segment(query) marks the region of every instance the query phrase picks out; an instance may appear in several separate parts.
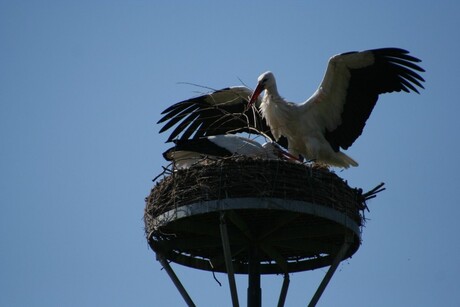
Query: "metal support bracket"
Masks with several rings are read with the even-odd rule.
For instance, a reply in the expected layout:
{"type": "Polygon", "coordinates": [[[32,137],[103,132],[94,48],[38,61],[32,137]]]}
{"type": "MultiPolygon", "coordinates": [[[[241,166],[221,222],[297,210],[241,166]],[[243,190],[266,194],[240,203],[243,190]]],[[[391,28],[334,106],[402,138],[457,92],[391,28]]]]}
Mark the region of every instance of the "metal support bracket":
{"type": "Polygon", "coordinates": [[[279,307],[283,307],[284,306],[287,295],[289,285],[290,281],[289,274],[287,273],[284,274],[283,282],[277,306],[279,307]]]}
{"type": "Polygon", "coordinates": [[[239,307],[239,303],[236,285],[233,265],[228,233],[225,215],[225,213],[221,211],[220,216],[220,229],[223,249],[229,284],[231,294],[232,302],[233,307],[239,307]]]}
{"type": "Polygon", "coordinates": [[[189,307],[196,307],[196,306],[182,284],[173,270],[166,259],[162,254],[158,253],[156,253],[157,257],[157,259],[161,264],[171,279],[178,290],[189,307]]]}
{"type": "Polygon", "coordinates": [[[351,234],[347,234],[345,238],[344,242],[341,247],[333,261],[329,269],[325,275],[317,290],[309,303],[308,307],[315,307],[325,289],[332,277],[341,261],[344,257],[349,248],[353,242],[353,237],[351,234]]]}

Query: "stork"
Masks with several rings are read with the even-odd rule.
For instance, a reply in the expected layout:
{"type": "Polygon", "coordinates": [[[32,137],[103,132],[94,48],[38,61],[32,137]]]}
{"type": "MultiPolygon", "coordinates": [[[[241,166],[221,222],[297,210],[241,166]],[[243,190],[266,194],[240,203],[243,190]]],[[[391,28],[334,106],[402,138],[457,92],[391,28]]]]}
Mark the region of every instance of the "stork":
{"type": "Polygon", "coordinates": [[[268,142],[261,144],[251,139],[230,134],[226,134],[185,140],[174,140],[175,146],[169,149],[163,153],[163,157],[168,161],[172,161],[175,169],[186,169],[193,165],[204,163],[208,160],[213,160],[225,157],[229,157],[239,155],[248,157],[265,159],[270,160],[292,160],[298,162],[298,160],[293,157],[282,149],[279,145],[273,142],[268,142]]]}
{"type": "Polygon", "coordinates": [[[403,91],[408,93],[412,91],[418,93],[417,87],[423,88],[424,79],[416,72],[425,72],[417,63],[421,60],[410,55],[407,50],[396,48],[382,48],[357,52],[348,52],[331,57],[322,81],[313,95],[304,102],[299,104],[288,102],[279,95],[273,73],[267,72],[259,77],[256,89],[252,91],[246,87],[235,87],[227,88],[205,95],[177,103],[163,111],[164,116],[158,123],[167,122],[159,132],[165,131],[179,123],[167,141],[171,141],[181,134],[180,139],[194,138],[219,134],[245,132],[262,134],[288,148],[289,152],[294,156],[301,155],[307,159],[331,165],[346,168],[359,165],[356,161],[341,151],[348,149],[361,134],[380,94],[403,91]],[[265,91],[264,98],[260,99],[260,94],[265,91]]]}

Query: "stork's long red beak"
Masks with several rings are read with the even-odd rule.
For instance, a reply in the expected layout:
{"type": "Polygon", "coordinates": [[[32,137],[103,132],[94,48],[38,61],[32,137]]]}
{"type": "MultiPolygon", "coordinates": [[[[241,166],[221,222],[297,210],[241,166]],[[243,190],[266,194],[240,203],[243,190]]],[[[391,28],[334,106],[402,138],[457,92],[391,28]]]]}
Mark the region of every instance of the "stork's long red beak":
{"type": "Polygon", "coordinates": [[[248,109],[251,108],[254,103],[258,98],[261,93],[264,89],[262,85],[260,84],[258,84],[251,97],[247,106],[248,109]]]}
{"type": "Polygon", "coordinates": [[[290,153],[286,151],[282,151],[281,156],[285,158],[287,160],[295,161],[300,163],[304,163],[303,162],[300,158],[301,157],[296,157],[291,154],[290,153]]]}

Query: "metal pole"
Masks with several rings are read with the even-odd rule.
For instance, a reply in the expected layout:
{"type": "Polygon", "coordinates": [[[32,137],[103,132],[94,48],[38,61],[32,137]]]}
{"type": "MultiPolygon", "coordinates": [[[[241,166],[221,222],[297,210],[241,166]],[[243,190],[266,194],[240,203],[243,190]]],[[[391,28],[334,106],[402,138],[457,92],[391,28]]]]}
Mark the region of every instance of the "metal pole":
{"type": "Polygon", "coordinates": [[[289,274],[285,272],[284,276],[282,288],[281,290],[279,299],[277,307],[282,307],[284,306],[290,281],[289,274]]]}
{"type": "Polygon", "coordinates": [[[333,275],[339,264],[345,255],[347,251],[351,244],[352,240],[350,235],[348,235],[345,240],[336,256],[333,261],[330,267],[314,295],[309,304],[308,307],[315,307],[325,289],[333,275]]]}
{"type": "Polygon", "coordinates": [[[172,269],[168,262],[162,254],[158,253],[156,253],[157,257],[157,259],[161,264],[173,282],[185,301],[189,307],[196,307],[196,306],[190,297],[180,281],[175,273],[172,269]]]}
{"type": "Polygon", "coordinates": [[[247,298],[248,302],[247,307],[261,307],[261,299],[260,276],[260,265],[258,253],[258,248],[256,244],[252,243],[249,247],[248,268],[248,294],[247,298]]]}
{"type": "Polygon", "coordinates": [[[227,272],[232,301],[233,307],[239,307],[239,303],[235,279],[232,259],[229,240],[226,222],[225,219],[225,213],[221,211],[220,218],[220,226],[221,236],[224,254],[225,261],[227,272]]]}

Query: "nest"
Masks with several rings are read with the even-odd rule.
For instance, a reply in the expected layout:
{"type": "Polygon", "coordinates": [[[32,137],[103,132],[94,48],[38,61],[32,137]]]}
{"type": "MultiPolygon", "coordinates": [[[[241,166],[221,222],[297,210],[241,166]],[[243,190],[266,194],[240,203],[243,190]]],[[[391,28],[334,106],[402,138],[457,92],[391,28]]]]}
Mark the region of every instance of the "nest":
{"type": "Polygon", "coordinates": [[[363,193],[362,189],[352,188],[345,181],[325,167],[295,163],[278,160],[255,159],[239,156],[211,161],[207,161],[206,165],[200,164],[184,170],[179,170],[157,182],[146,199],[145,222],[147,234],[155,230],[158,225],[154,222],[156,217],[172,209],[176,209],[182,206],[203,201],[217,200],[228,198],[244,198],[248,197],[265,198],[277,198],[304,201],[330,207],[345,214],[356,222],[361,227],[364,222],[364,212],[367,208],[366,200],[374,197],[377,192],[381,191],[382,184],[369,192],[363,193]]]}
{"type": "MultiPolygon", "coordinates": [[[[174,171],[167,169],[157,177],[164,176],[155,185],[147,198],[144,218],[146,235],[149,243],[153,250],[165,255],[167,259],[187,266],[208,270],[226,272],[222,257],[222,243],[220,239],[219,213],[215,211],[186,218],[177,218],[177,213],[186,212],[190,206],[204,208],[212,201],[245,205],[252,200],[274,200],[284,203],[298,203],[302,206],[326,207],[347,219],[358,228],[364,225],[364,212],[367,208],[366,201],[382,190],[383,183],[365,194],[361,189],[352,188],[342,179],[326,168],[315,165],[309,165],[278,160],[256,159],[240,156],[215,160],[206,160],[187,169],[174,171]]],[[[329,265],[342,244],[350,228],[346,225],[322,218],[315,214],[300,214],[287,211],[252,209],[241,210],[230,206],[229,216],[232,221],[227,225],[232,248],[235,252],[232,257],[236,273],[247,273],[249,257],[247,229],[252,237],[249,241],[257,241],[264,247],[260,256],[262,274],[268,274],[309,270],[329,265]]],[[[360,245],[359,229],[354,231],[353,244],[346,256],[350,258],[360,245]]]]}

